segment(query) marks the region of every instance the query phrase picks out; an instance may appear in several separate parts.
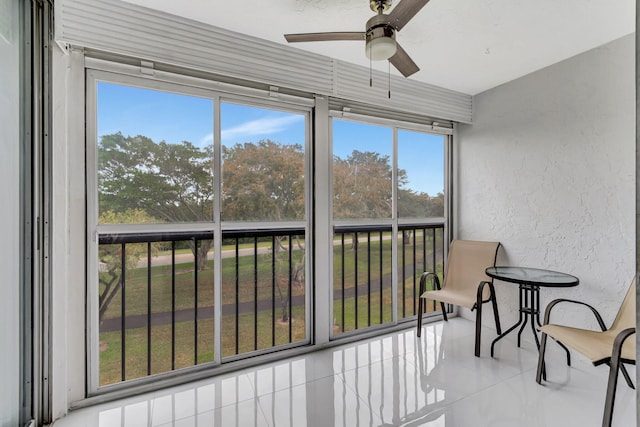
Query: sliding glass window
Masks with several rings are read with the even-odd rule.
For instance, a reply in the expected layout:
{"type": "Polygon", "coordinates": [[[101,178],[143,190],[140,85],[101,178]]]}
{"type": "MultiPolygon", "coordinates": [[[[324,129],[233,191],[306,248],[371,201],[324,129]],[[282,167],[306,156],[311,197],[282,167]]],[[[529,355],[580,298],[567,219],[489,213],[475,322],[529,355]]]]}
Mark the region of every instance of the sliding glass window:
{"type": "Polygon", "coordinates": [[[306,230],[308,181],[307,136],[309,132],[308,112],[282,110],[228,101],[221,104],[222,182],[221,202],[222,232],[222,353],[226,357],[309,341],[309,296],[307,280],[308,259],[306,230]]]}
{"type": "MultiPolygon", "coordinates": [[[[445,190],[445,150],[448,136],[401,129],[397,129],[397,170],[398,256],[398,276],[397,307],[399,320],[417,315],[417,310],[420,274],[425,271],[435,272],[443,279],[444,264],[445,190]]],[[[436,303],[432,300],[427,300],[427,312],[436,312],[436,303]]]]}
{"type": "Polygon", "coordinates": [[[89,70],[87,89],[88,275],[88,336],[90,390],[205,364],[219,365],[227,361],[309,342],[307,259],[308,161],[309,110],[239,97],[228,97],[207,89],[89,70]]]}
{"type": "Polygon", "coordinates": [[[448,136],[377,123],[372,117],[371,122],[355,121],[333,118],[332,125],[333,170],[332,174],[334,243],[333,248],[333,335],[337,336],[357,330],[390,324],[414,317],[417,313],[417,281],[424,270],[442,273],[445,218],[444,202],[445,152],[448,136]]]}

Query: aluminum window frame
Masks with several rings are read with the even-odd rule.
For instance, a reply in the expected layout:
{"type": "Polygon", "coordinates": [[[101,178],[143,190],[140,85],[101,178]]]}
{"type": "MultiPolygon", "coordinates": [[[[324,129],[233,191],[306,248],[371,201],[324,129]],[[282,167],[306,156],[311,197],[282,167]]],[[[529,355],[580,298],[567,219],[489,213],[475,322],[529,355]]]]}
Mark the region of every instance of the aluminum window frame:
{"type": "MultiPolygon", "coordinates": [[[[443,224],[444,230],[444,260],[446,261],[451,232],[450,220],[451,216],[451,197],[452,149],[454,129],[418,123],[408,122],[381,116],[372,116],[355,113],[349,111],[329,110],[329,148],[333,159],[334,120],[348,121],[354,123],[375,125],[392,128],[392,214],[390,218],[335,219],[333,208],[333,162],[331,162],[330,196],[330,204],[329,209],[332,234],[335,227],[350,226],[390,226],[392,230],[391,240],[392,248],[392,320],[390,324],[383,324],[337,334],[331,328],[329,339],[333,341],[338,341],[359,335],[366,331],[380,330],[412,321],[412,317],[400,320],[398,316],[398,265],[399,261],[398,246],[398,233],[401,226],[417,224],[443,224]],[[431,217],[399,218],[397,208],[398,186],[398,130],[405,130],[443,136],[444,151],[443,156],[444,178],[444,217],[431,217]]],[[[330,319],[334,319],[334,287],[332,282],[330,288],[330,319]]],[[[330,269],[333,277],[334,265],[333,257],[329,256],[330,269]]]]}
{"type": "MultiPolygon", "coordinates": [[[[136,384],[146,384],[161,377],[172,377],[173,372],[166,373],[104,386],[99,386],[99,334],[98,305],[99,291],[97,286],[98,268],[98,233],[195,230],[213,232],[214,247],[221,247],[223,233],[230,230],[303,228],[309,249],[305,254],[305,340],[291,344],[274,347],[271,351],[311,344],[313,338],[310,333],[313,329],[312,283],[313,267],[312,198],[313,179],[312,124],[313,100],[296,96],[279,94],[276,87],[267,91],[244,87],[188,76],[156,71],[151,68],[139,67],[85,57],[85,97],[86,203],[87,232],[86,237],[86,264],[87,276],[85,281],[86,301],[86,350],[87,354],[86,383],[86,393],[89,397],[124,389],[136,384]],[[154,224],[98,224],[99,210],[98,206],[97,97],[97,82],[103,82],[208,99],[213,100],[214,170],[214,213],[212,222],[154,224]],[[222,176],[221,107],[224,102],[303,115],[305,121],[304,130],[305,216],[303,220],[274,222],[265,221],[249,222],[220,221],[222,176]]],[[[215,331],[214,361],[209,363],[215,366],[249,357],[245,354],[222,358],[221,346],[221,310],[217,306],[214,313],[215,331]]],[[[214,261],[214,301],[221,301],[221,256],[215,256],[214,261]]],[[[179,371],[184,372],[195,370],[196,366],[179,371]]],[[[260,351],[250,354],[254,357],[260,351]]]]}

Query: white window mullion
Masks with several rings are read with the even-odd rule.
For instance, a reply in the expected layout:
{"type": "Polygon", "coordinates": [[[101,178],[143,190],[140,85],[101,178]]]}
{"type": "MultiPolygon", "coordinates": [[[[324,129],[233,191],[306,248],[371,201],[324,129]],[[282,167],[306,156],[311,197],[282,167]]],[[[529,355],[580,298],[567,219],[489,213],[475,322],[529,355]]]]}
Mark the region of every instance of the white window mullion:
{"type": "Polygon", "coordinates": [[[332,158],[331,139],[329,135],[328,102],[327,97],[317,97],[314,115],[315,126],[314,133],[314,148],[315,175],[314,180],[315,202],[314,217],[315,231],[315,263],[314,267],[315,305],[314,317],[315,321],[315,344],[322,344],[329,341],[332,333],[333,325],[333,281],[332,270],[333,252],[332,199],[331,170],[332,158]],[[328,147],[322,150],[321,147],[328,147]]]}
{"type": "Polygon", "coordinates": [[[391,273],[392,277],[392,321],[394,324],[398,322],[398,282],[399,278],[398,269],[399,264],[398,257],[398,190],[397,191],[398,183],[398,127],[393,127],[392,139],[393,137],[392,160],[392,213],[393,217],[392,230],[392,269],[391,273]]]}
{"type": "Polygon", "coordinates": [[[221,131],[221,106],[220,96],[214,97],[214,127],[213,131],[214,147],[214,186],[215,190],[214,199],[214,293],[214,363],[220,364],[222,357],[222,249],[221,203],[222,181],[222,154],[221,131]]]}
{"type": "Polygon", "coordinates": [[[87,375],[88,389],[91,393],[99,388],[99,321],[98,310],[93,307],[99,307],[97,285],[98,281],[98,251],[99,247],[98,238],[98,187],[97,172],[98,168],[97,159],[97,91],[95,73],[88,69],[86,79],[86,133],[87,207],[87,296],[87,351],[88,357],[87,375]]]}
{"type": "Polygon", "coordinates": [[[315,181],[313,175],[313,162],[314,160],[312,144],[313,137],[312,133],[311,111],[305,115],[305,140],[304,147],[305,157],[304,171],[306,179],[304,192],[305,220],[305,247],[308,248],[305,252],[305,320],[305,336],[310,343],[314,342],[313,332],[314,306],[312,299],[313,293],[313,276],[315,269],[313,263],[314,259],[313,238],[313,190],[315,181]]]}

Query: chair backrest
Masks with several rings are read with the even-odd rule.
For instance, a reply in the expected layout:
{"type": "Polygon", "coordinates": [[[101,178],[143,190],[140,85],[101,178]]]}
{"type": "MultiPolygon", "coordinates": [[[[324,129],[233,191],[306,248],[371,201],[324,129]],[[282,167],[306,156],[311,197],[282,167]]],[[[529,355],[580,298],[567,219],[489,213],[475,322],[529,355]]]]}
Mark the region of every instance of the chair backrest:
{"type": "MultiPolygon", "coordinates": [[[[477,293],[478,284],[484,280],[489,281],[493,280],[485,274],[485,269],[495,265],[499,242],[470,241],[466,240],[453,240],[450,245],[447,261],[446,272],[444,278],[443,288],[456,290],[458,292],[474,295],[477,293]]],[[[489,288],[485,287],[483,299],[489,298],[490,294],[489,288]]]]}
{"type": "Polygon", "coordinates": [[[609,330],[617,333],[627,328],[636,328],[636,278],[632,282],[615,319],[610,329],[609,330]]]}

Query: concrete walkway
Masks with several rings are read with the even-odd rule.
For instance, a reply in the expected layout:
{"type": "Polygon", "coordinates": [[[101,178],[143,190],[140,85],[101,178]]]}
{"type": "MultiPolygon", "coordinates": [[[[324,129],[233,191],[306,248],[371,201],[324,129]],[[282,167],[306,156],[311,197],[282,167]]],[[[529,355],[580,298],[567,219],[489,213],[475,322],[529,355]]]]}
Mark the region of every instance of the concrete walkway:
{"type": "MultiPolygon", "coordinates": [[[[125,317],[125,329],[129,329],[147,327],[149,318],[146,314],[129,316],[125,317]]],[[[151,326],[172,324],[172,311],[151,313],[151,326]]],[[[122,330],[122,319],[119,317],[104,320],[100,327],[100,332],[109,332],[122,330]]],[[[195,321],[196,317],[196,310],[192,308],[175,310],[175,322],[195,321]]],[[[197,321],[212,319],[214,314],[214,306],[207,306],[197,308],[197,321]]],[[[254,301],[238,303],[238,314],[254,313],[254,301]]],[[[222,316],[234,315],[236,311],[236,303],[222,304],[222,316]]],[[[257,312],[271,310],[273,306],[271,300],[258,300],[257,305],[257,312]]],[[[292,296],[292,307],[303,306],[305,302],[305,295],[292,296]]],[[[358,296],[365,296],[369,291],[369,285],[365,283],[357,286],[358,296]]],[[[277,319],[282,313],[281,299],[276,296],[275,309],[275,315],[277,319]]],[[[383,290],[391,288],[391,274],[385,274],[383,278],[383,290]]],[[[354,286],[345,289],[344,299],[354,298],[356,290],[354,286]]],[[[375,292],[380,290],[380,280],[373,280],[370,285],[371,291],[375,292]]],[[[412,265],[405,265],[405,277],[409,277],[413,274],[412,265]]],[[[342,290],[336,290],[333,297],[334,301],[342,299],[342,290]]],[[[413,307],[407,307],[407,311],[412,313],[413,307]]]]}

